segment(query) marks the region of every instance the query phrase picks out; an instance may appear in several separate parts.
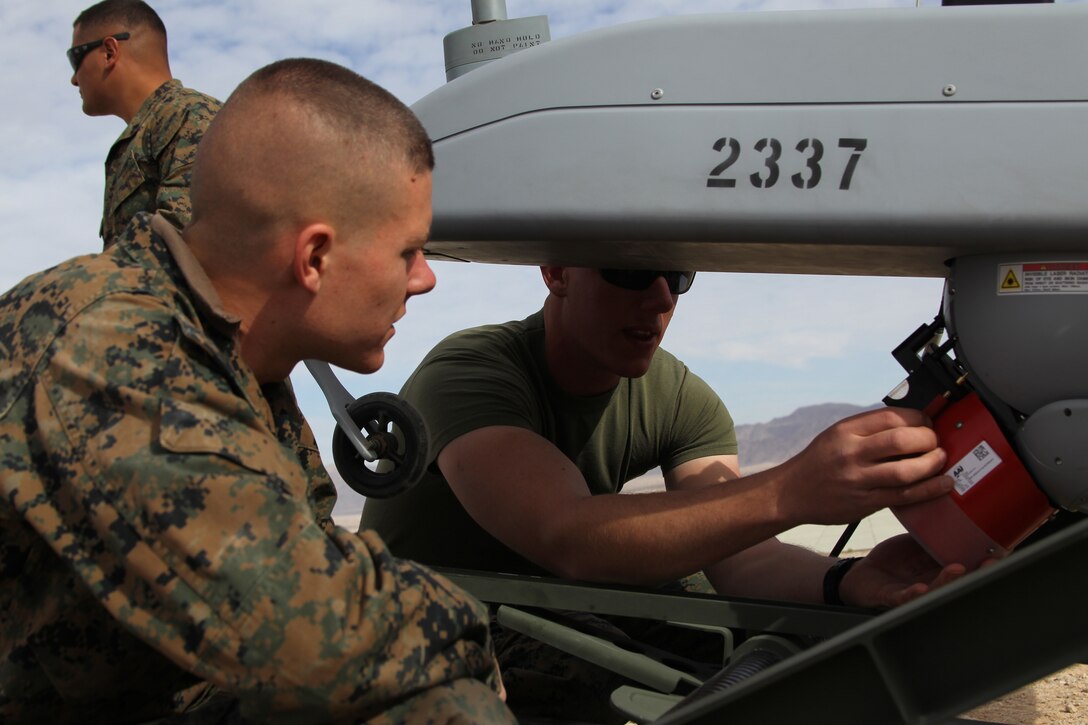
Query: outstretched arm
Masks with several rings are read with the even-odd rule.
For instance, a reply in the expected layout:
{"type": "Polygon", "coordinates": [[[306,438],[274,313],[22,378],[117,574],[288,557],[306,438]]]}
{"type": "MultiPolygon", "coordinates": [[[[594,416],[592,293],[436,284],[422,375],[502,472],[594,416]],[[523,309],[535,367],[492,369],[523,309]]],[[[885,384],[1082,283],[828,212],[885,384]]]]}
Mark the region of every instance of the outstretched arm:
{"type": "Polygon", "coordinates": [[[779,467],[737,480],[732,456],[697,459],[670,472],[674,487],[666,492],[632,495],[591,495],[582,476],[572,462],[547,440],[525,429],[507,426],[483,427],[454,439],[438,455],[439,468],[468,512],[485,529],[512,549],[556,574],[570,578],[652,585],[702,570],[800,523],[846,523],[891,505],[922,501],[947,492],[952,482],[935,476],[946,460],[923,416],[915,411],[886,409],[849,418],[824,431],[805,451],[779,467]]]}
{"type": "Polygon", "coordinates": [[[841,583],[840,595],[844,603],[862,607],[885,608],[897,606],[957,579],[966,573],[966,567],[960,564],[950,564],[943,567],[930,557],[910,535],[904,534],[879,543],[862,561],[851,568],[841,583]]]}
{"type": "MultiPolygon", "coordinates": [[[[708,566],[704,570],[716,590],[723,595],[819,603],[824,601],[823,580],[828,570],[837,560],[798,546],[790,545],[771,538],[708,566]]],[[[901,604],[962,576],[966,569],[959,565],[940,566],[909,536],[900,536],[881,543],[869,556],[852,567],[840,584],[838,594],[844,603],[861,607],[891,607],[901,604]]],[[[723,471],[735,466],[735,457],[700,459],[681,465],[666,474],[666,483],[670,488],[697,487],[719,484],[723,471]]]]}

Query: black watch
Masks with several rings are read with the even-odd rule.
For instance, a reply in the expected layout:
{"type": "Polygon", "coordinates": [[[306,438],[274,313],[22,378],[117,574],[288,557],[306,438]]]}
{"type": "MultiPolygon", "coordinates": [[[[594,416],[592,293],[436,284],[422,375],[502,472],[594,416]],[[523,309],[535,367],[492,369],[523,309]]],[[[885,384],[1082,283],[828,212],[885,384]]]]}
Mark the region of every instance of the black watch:
{"type": "Polygon", "coordinates": [[[825,603],[829,605],[845,605],[840,595],[841,582],[853,565],[860,561],[860,557],[839,559],[828,568],[823,579],[823,598],[825,603]]]}

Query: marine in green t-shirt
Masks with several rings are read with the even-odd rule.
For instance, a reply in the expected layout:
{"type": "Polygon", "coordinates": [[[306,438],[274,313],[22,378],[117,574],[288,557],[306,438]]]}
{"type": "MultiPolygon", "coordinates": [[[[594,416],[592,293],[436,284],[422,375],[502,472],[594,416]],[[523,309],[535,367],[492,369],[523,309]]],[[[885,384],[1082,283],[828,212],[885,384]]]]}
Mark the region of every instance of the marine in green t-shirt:
{"type": "MultiPolygon", "coordinates": [[[[703,571],[719,593],[734,596],[813,602],[824,601],[824,579],[835,559],[776,541],[775,535],[802,523],[849,523],[888,506],[929,499],[948,492],[951,481],[938,475],[946,459],[923,415],[904,409],[882,409],[844,420],[819,435],[802,453],[774,469],[740,477],[732,420],[717,395],[660,346],[680,296],[691,286],[695,273],[556,267],[540,268],[548,293],[542,311],[521,322],[477,328],[453,335],[431,352],[406,384],[403,393],[425,416],[433,439],[431,475],[414,490],[387,501],[367,501],[362,526],[375,528],[398,554],[427,563],[516,572],[545,572],[569,579],[655,586],[703,571]],[[666,491],[633,495],[617,494],[624,482],[661,465],[666,491]]],[[[891,606],[919,594],[940,568],[912,571],[920,554],[908,542],[896,544],[910,550],[853,567],[834,594],[857,606],[891,606]]]]}
{"type": "MultiPolygon", "coordinates": [[[[888,505],[933,497],[949,490],[949,479],[934,478],[945,461],[934,434],[918,411],[888,409],[847,419],[822,434],[801,454],[775,469],[741,478],[732,420],[719,398],[681,363],[659,347],[681,294],[689,289],[695,273],[542,267],[548,294],[542,311],[522,321],[467,330],[448,337],[429,354],[403,388],[404,396],[423,413],[433,439],[430,475],[415,488],[390,500],[367,500],[361,525],[376,528],[397,555],[431,564],[520,573],[546,573],[572,579],[640,585],[662,585],[702,571],[721,594],[818,602],[829,596],[860,606],[892,606],[963,572],[940,569],[909,538],[892,541],[847,572],[832,558],[776,541],[775,535],[799,523],[849,523],[888,505]],[[624,482],[660,465],[666,491],[621,496],[624,482]]],[[[492,624],[510,707],[520,716],[571,717],[586,721],[608,717],[600,706],[619,678],[492,624]]]]}
{"type": "MultiPolygon", "coordinates": [[[[832,558],[777,541],[777,533],[802,523],[848,523],[892,504],[922,500],[949,491],[950,480],[936,477],[944,461],[935,435],[917,411],[885,409],[845,420],[821,434],[803,453],[779,467],[741,479],[732,420],[716,394],[660,346],[680,295],[689,289],[695,273],[542,267],[548,291],[543,310],[527,319],[452,334],[427,356],[402,391],[428,422],[433,443],[429,474],[417,487],[388,500],[369,500],[363,510],[362,527],[377,529],[396,554],[430,564],[655,586],[703,572],[720,594],[815,602],[836,599],[858,605],[895,605],[962,573],[962,569],[940,569],[909,538],[894,540],[847,572],[832,558]],[[657,466],[663,469],[665,492],[619,495],[622,484],[657,466]]],[[[493,624],[492,630],[511,708],[520,716],[606,718],[601,704],[621,679],[493,624]]]]}
{"type": "MultiPolygon", "coordinates": [[[[514,426],[533,432],[550,441],[577,466],[592,494],[616,494],[626,482],[656,467],[669,470],[689,460],[718,455],[732,456],[738,452],[732,419],[718,396],[674,356],[658,348],[645,376],[621,379],[613,389],[589,396],[570,395],[552,380],[544,357],[544,315],[539,312],[524,320],[469,329],[451,335],[431,351],[403,388],[402,394],[418,409],[427,422],[435,452],[475,428],[514,426]]],[[[410,490],[393,498],[368,500],[362,526],[376,529],[398,555],[436,565],[519,573],[545,574],[542,568],[514,552],[473,521],[434,465],[422,481],[410,490]]]]}

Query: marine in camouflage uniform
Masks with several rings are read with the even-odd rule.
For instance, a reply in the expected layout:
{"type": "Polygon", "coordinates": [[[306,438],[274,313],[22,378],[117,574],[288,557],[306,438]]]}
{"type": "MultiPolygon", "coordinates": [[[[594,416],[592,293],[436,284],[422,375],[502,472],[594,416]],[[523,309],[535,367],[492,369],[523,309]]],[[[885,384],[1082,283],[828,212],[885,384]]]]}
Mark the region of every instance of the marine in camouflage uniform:
{"type": "Polygon", "coordinates": [[[183,712],[207,722],[216,716],[257,721],[512,722],[512,716],[495,694],[497,679],[484,609],[446,580],[426,568],[392,557],[375,533],[340,530],[329,520],[335,494],[287,382],[260,385],[241,357],[238,319],[225,312],[206,274],[178,233],[163,219],[139,213],[107,253],[75,259],[26,280],[0,298],[0,719],[6,722],[131,722],[183,712]]]}
{"type": "Polygon", "coordinates": [[[166,27],[154,9],[141,0],[103,0],[81,11],[73,24],[72,47],[66,52],[73,71],[71,83],[79,89],[84,113],[91,116],[115,115],[125,121],[127,126],[111,148],[105,162],[104,210],[99,232],[107,248],[137,212],[161,213],[179,229],[191,220],[190,177],[198,143],[221,104],[216,99],[182,86],[170,70],[166,27]]]}
{"type": "Polygon", "coordinates": [[[189,193],[191,171],[198,144],[205,130],[221,105],[215,98],[185,87],[175,78],[158,87],[146,100],[110,149],[105,164],[104,210],[100,233],[106,248],[138,211],[158,212],[179,228],[187,224],[191,216],[189,193]]]}

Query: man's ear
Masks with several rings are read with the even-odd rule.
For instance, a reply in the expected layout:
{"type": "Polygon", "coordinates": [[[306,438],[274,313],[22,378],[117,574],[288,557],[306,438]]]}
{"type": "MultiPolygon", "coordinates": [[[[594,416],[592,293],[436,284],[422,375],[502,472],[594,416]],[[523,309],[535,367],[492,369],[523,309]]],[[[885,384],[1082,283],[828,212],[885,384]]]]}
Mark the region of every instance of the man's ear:
{"type": "Polygon", "coordinates": [[[540,269],[543,279],[551,294],[561,297],[565,296],[567,287],[567,267],[547,266],[541,266],[540,269]]]}
{"type": "Polygon", "coordinates": [[[103,47],[105,54],[105,69],[112,69],[115,65],[121,52],[120,44],[114,37],[106,37],[103,43],[103,47]]]}
{"type": "Polygon", "coordinates": [[[318,291],[329,267],[329,255],[335,240],[335,232],[329,225],[322,223],[312,223],[303,228],[298,234],[295,239],[293,265],[292,269],[296,281],[303,287],[315,295],[318,291]]]}

